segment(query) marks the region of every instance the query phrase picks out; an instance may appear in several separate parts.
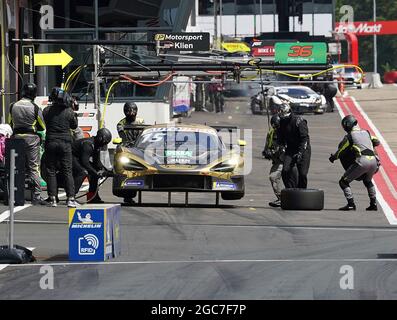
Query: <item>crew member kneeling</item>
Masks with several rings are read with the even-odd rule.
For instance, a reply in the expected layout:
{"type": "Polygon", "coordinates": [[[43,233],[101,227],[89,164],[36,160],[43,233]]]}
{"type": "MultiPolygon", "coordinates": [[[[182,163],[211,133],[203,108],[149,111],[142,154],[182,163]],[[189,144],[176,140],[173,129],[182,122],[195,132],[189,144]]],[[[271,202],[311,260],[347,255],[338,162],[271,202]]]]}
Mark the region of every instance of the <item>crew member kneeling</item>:
{"type": "Polygon", "coordinates": [[[74,141],[72,146],[73,152],[73,173],[76,193],[77,193],[86,177],[88,176],[89,184],[89,191],[87,195],[87,203],[103,203],[97,191],[99,178],[104,177],[107,172],[100,160],[100,152],[102,148],[109,144],[112,139],[112,133],[106,128],[102,128],[98,130],[96,137],[85,138],[74,141]]]}
{"type": "Polygon", "coordinates": [[[352,115],[348,115],[342,119],[342,127],[347,133],[347,134],[339,145],[338,150],[330,156],[329,160],[333,163],[335,160],[340,159],[344,152],[354,152],[355,156],[355,160],[348,168],[340,180],[339,183],[349,204],[339,209],[343,211],[356,210],[356,207],[350,185],[351,182],[357,179],[362,178],[364,184],[368,191],[368,195],[370,199],[370,206],[365,210],[370,211],[377,211],[376,192],[372,179],[373,175],[378,171],[379,165],[379,160],[373,147],[379,144],[379,140],[375,137],[372,137],[368,131],[359,128],[356,118],[352,115]]]}

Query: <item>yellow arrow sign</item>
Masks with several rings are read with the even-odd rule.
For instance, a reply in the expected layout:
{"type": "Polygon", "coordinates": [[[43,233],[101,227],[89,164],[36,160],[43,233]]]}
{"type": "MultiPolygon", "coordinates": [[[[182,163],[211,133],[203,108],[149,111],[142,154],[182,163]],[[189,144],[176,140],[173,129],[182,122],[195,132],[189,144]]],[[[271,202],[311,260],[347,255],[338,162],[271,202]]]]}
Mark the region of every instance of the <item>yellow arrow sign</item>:
{"type": "Polygon", "coordinates": [[[60,53],[35,53],[34,56],[34,62],[35,66],[56,66],[61,65],[63,70],[73,59],[70,55],[63,50],[62,51],[62,48],[60,53]]]}

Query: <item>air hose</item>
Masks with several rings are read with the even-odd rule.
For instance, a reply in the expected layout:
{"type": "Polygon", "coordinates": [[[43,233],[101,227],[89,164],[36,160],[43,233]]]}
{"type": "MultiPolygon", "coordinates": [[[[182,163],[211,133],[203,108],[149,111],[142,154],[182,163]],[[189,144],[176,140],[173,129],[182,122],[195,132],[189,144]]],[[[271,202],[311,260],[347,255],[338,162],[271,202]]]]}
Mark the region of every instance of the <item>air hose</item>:
{"type": "MultiPolygon", "coordinates": [[[[108,176],[104,178],[103,181],[100,182],[97,187],[95,191],[93,196],[89,199],[86,201],[88,202],[95,198],[97,196],[99,189],[102,184],[106,182],[106,181],[109,177],[108,176]]],[[[84,197],[88,195],[91,192],[87,192],[75,198],[76,200],[84,197]]]]}

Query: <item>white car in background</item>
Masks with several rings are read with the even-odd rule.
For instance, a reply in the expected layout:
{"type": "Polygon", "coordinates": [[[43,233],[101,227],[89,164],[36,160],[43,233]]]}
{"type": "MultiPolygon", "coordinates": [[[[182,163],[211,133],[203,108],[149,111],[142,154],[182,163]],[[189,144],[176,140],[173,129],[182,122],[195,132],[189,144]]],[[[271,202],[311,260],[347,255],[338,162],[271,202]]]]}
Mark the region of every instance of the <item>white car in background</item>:
{"type": "Polygon", "coordinates": [[[273,114],[277,113],[279,105],[274,101],[283,101],[288,102],[291,107],[292,111],[297,114],[311,113],[318,114],[324,114],[327,108],[327,104],[326,100],[324,96],[317,93],[310,88],[309,87],[297,85],[298,86],[290,86],[272,87],[267,90],[266,101],[270,111],[273,114]],[[277,97],[279,99],[273,99],[273,97],[277,97]]]}
{"type": "MultiPolygon", "coordinates": [[[[365,79],[365,75],[361,75],[361,73],[354,67],[349,67],[343,66],[336,69],[335,68],[334,75],[334,79],[339,80],[340,80],[341,77],[345,83],[345,87],[353,88],[362,89],[362,83],[363,83],[365,79]]],[[[339,65],[334,65],[334,67],[341,66],[339,65]]]]}

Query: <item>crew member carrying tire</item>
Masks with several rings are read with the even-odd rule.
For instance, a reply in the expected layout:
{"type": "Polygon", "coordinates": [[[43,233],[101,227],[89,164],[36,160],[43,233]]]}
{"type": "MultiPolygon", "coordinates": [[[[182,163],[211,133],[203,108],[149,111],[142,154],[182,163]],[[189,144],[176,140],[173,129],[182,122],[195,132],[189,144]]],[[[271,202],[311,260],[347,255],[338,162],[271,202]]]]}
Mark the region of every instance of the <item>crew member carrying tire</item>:
{"type": "Polygon", "coordinates": [[[370,202],[370,206],[365,210],[370,211],[377,211],[376,191],[372,179],[375,173],[378,171],[380,163],[373,146],[379,145],[379,141],[376,137],[372,137],[368,131],[360,129],[357,121],[355,117],[350,114],[342,119],[342,127],[347,133],[340,144],[338,149],[335,153],[331,155],[329,159],[332,163],[336,160],[341,158],[345,152],[353,152],[355,156],[353,163],[349,166],[339,182],[339,184],[348,202],[346,206],[340,208],[339,210],[345,211],[356,210],[354,199],[350,185],[351,182],[358,179],[362,179],[364,184],[367,189],[370,202]]]}
{"type": "Polygon", "coordinates": [[[306,189],[308,184],[307,176],[309,171],[311,155],[311,150],[309,132],[306,120],[300,116],[292,114],[291,109],[288,103],[282,102],[279,108],[280,123],[280,127],[278,131],[278,140],[280,145],[286,145],[285,156],[283,164],[282,177],[284,184],[286,188],[299,188],[306,189]],[[297,179],[294,170],[295,164],[298,172],[298,177],[297,179]]]}

